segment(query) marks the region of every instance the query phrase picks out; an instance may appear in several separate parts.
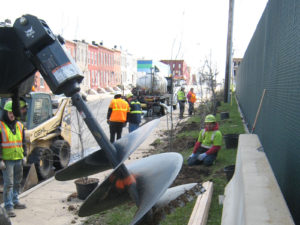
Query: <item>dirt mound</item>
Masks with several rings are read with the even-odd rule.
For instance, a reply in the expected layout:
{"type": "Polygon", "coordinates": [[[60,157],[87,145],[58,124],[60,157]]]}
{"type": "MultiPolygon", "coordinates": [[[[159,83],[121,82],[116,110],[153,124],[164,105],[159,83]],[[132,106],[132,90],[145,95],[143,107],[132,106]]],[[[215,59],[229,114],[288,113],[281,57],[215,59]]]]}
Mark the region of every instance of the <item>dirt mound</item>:
{"type": "Polygon", "coordinates": [[[190,167],[190,166],[184,164],[175,181],[174,180],[173,186],[190,183],[202,183],[205,179],[210,173],[210,168],[202,166],[202,165],[190,167]]]}
{"type": "MultiPolygon", "coordinates": [[[[175,186],[183,184],[192,183],[201,183],[204,181],[206,181],[211,172],[211,168],[200,165],[191,167],[185,164],[183,164],[182,168],[172,186],[175,186]]],[[[171,151],[180,153],[187,150],[191,148],[196,144],[197,138],[189,136],[183,136],[181,137],[177,137],[173,139],[172,147],[171,151]]],[[[178,125],[176,133],[178,134],[182,132],[188,131],[192,131],[196,130],[200,132],[201,124],[194,122],[186,123],[178,125]]],[[[155,149],[161,149],[166,152],[169,151],[169,142],[168,138],[164,138],[161,142],[155,144],[155,149]]]]}

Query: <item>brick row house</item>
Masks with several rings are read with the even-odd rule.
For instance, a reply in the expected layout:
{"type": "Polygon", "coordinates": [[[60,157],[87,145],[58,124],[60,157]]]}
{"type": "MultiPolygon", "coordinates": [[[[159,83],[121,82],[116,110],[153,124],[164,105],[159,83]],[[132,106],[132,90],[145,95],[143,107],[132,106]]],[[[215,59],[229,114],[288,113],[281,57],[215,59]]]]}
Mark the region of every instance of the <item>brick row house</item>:
{"type": "Polygon", "coordinates": [[[172,74],[174,79],[177,80],[185,80],[187,84],[189,84],[191,79],[190,76],[190,66],[189,68],[184,60],[162,60],[160,61],[170,66],[171,74],[172,74]]]}
{"type": "MultiPolygon", "coordinates": [[[[89,92],[91,90],[99,91],[100,88],[115,87],[119,85],[126,85],[127,83],[131,83],[135,82],[131,79],[126,78],[135,78],[137,69],[134,65],[134,60],[136,66],[136,60],[132,59],[132,55],[128,54],[123,55],[126,59],[126,55],[129,55],[130,60],[132,65],[134,66],[130,66],[131,70],[130,71],[126,70],[121,72],[121,67],[124,68],[121,64],[121,51],[116,49],[116,47],[111,49],[104,47],[102,43],[97,44],[94,42],[90,44],[84,41],[71,41],[65,40],[65,46],[70,54],[73,58],[83,74],[84,78],[81,84],[81,90],[85,92],[89,92]]],[[[50,93],[51,91],[38,71],[35,76],[35,90],[37,91],[50,93]]],[[[127,65],[125,68],[129,67],[127,65]]]]}
{"type": "MultiPolygon", "coordinates": [[[[115,47],[110,49],[102,45],[104,43],[96,43],[93,41],[91,45],[83,40],[81,41],[76,40],[72,41],[65,40],[65,46],[69,53],[73,58],[83,74],[84,78],[80,85],[81,85],[81,90],[86,93],[95,92],[99,92],[103,88],[120,86],[121,85],[125,87],[135,86],[136,80],[138,76],[137,69],[137,59],[131,54],[126,51],[119,50],[115,47]]],[[[161,62],[170,66],[171,73],[174,77],[175,80],[184,80],[188,85],[193,78],[190,77],[190,69],[187,65],[184,60],[161,60],[161,62]]],[[[38,71],[35,76],[35,90],[41,92],[46,92],[51,93],[51,91],[41,75],[38,71]]]]}

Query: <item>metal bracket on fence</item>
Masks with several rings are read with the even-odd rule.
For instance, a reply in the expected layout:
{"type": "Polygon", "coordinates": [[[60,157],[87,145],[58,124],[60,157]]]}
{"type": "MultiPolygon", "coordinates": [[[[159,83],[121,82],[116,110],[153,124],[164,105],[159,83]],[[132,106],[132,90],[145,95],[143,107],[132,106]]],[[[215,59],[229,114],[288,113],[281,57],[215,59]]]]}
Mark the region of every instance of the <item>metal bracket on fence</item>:
{"type": "Polygon", "coordinates": [[[264,152],[264,150],[263,146],[261,146],[257,148],[257,151],[264,152]]]}

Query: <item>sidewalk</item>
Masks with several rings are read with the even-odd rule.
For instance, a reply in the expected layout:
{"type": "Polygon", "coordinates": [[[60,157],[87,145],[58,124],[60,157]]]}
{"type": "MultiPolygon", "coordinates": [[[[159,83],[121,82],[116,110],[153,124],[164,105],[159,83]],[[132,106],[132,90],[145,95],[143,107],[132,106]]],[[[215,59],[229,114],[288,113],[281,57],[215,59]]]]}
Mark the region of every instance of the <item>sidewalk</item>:
{"type": "MultiPolygon", "coordinates": [[[[76,216],[76,213],[83,201],[76,198],[69,197],[76,192],[74,180],[62,182],[51,178],[45,182],[25,192],[20,195],[20,202],[26,204],[27,209],[21,210],[14,210],[17,216],[11,219],[12,225],[59,225],[80,224],[87,219],[76,216]],[[72,200],[68,202],[68,197],[72,200]]],[[[161,138],[162,132],[167,129],[166,117],[162,117],[158,126],[149,136],[141,146],[131,155],[130,160],[125,161],[125,164],[130,163],[145,156],[153,147],[149,145],[154,142],[157,138],[161,138]]],[[[100,183],[106,175],[111,171],[107,171],[91,176],[92,177],[99,178],[100,183]]],[[[178,115],[174,115],[174,122],[177,123],[178,119],[178,115]]],[[[186,121],[189,118],[187,117],[180,122],[186,121]]],[[[174,112],[179,112],[179,109],[174,112]]]]}

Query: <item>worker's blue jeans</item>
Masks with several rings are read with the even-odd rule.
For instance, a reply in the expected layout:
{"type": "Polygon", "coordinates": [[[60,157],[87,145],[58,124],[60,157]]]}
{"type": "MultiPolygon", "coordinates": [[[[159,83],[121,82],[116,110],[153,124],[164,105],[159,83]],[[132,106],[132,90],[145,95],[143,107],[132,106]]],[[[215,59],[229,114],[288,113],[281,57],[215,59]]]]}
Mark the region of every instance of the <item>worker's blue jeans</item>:
{"type": "Polygon", "coordinates": [[[18,197],[20,189],[20,186],[23,175],[23,169],[22,160],[4,160],[6,167],[3,171],[2,169],[4,187],[3,192],[3,197],[4,205],[5,209],[12,209],[14,205],[18,203],[19,202],[18,197]]]}
{"type": "Polygon", "coordinates": [[[192,115],[194,111],[194,103],[190,102],[189,103],[189,110],[188,108],[189,115],[192,115]]]}
{"type": "Polygon", "coordinates": [[[139,124],[133,123],[129,123],[129,128],[128,126],[129,132],[129,133],[134,131],[135,130],[139,128],[139,124]]]}
{"type": "Polygon", "coordinates": [[[179,102],[180,113],[179,118],[181,118],[182,120],[184,112],[185,108],[185,101],[179,101],[179,102]]]}

